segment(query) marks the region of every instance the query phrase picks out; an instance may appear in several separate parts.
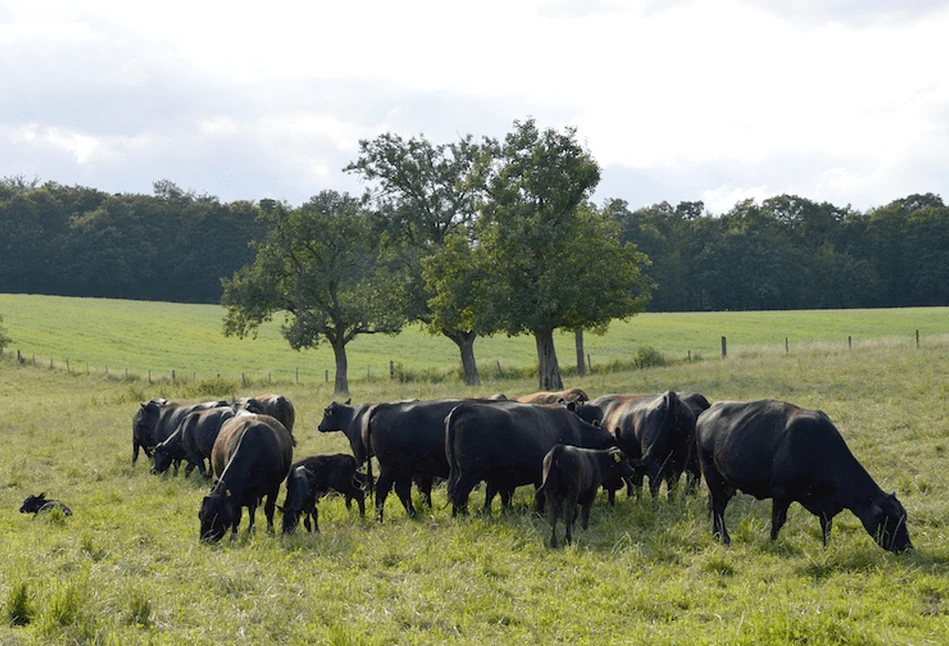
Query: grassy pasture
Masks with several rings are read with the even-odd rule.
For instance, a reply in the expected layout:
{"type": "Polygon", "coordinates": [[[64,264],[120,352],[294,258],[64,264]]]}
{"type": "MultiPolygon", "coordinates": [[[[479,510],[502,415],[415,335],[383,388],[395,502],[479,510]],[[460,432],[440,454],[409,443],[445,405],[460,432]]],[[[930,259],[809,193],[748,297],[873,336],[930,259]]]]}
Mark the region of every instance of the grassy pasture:
{"type": "MultiPolygon", "coordinates": [[[[949,630],[949,341],[935,325],[927,336],[922,321],[932,310],[911,311],[906,319],[872,322],[904,311],[883,310],[852,317],[784,353],[784,329],[814,328],[810,313],[782,313],[749,332],[739,323],[756,315],[667,315],[641,316],[609,333],[668,352],[673,343],[639,337],[648,323],[693,345],[700,334],[712,335],[705,360],[637,371],[594,374],[577,383],[593,395],[609,392],[653,392],[670,388],[703,392],[712,400],[774,397],[825,410],[837,424],[852,450],[884,489],[895,491],[909,512],[909,529],[917,551],[896,557],[878,548],[849,511],[836,517],[830,547],[822,549],[818,520],[795,504],[777,542],[769,541],[770,502],[737,496],[725,515],[734,542],[728,549],[712,542],[703,491],[692,497],[620,500],[613,511],[601,499],[575,545],[554,551],[546,547],[550,527],[530,511],[530,491],[520,488],[511,514],[451,519],[443,487],[435,490],[435,508],[410,521],[394,497],[389,498],[384,526],[348,511],[338,497],[320,504],[321,535],[267,535],[260,511],[255,535],[246,535],[246,517],[238,541],[212,546],[199,545],[197,509],[208,486],[197,477],[152,477],[143,463],[131,467],[130,425],[139,401],[158,395],[181,401],[257,393],[232,378],[174,385],[79,375],[0,362],[0,643],[308,643],[345,644],[424,643],[811,643],[910,644],[943,643],[949,630]],[[41,491],[68,502],[75,515],[32,519],[16,512],[24,497],[41,491]],[[910,328],[900,341],[864,341],[886,325],[910,328]],[[718,338],[723,334],[741,348],[723,361],[717,358],[718,338]],[[926,341],[918,352],[909,339],[918,326],[926,341]],[[846,334],[855,336],[854,350],[846,349],[846,334]]],[[[128,361],[148,355],[135,348],[151,338],[141,330],[126,338],[122,332],[141,319],[159,318],[170,332],[152,346],[155,356],[194,366],[254,358],[281,354],[280,339],[234,342],[235,355],[224,354],[211,335],[190,340],[191,330],[219,329],[220,308],[95,302],[91,310],[115,308],[112,318],[75,315],[91,331],[87,337],[39,326],[34,332],[38,347],[128,349],[128,361]],[[182,307],[180,329],[172,312],[182,307]]],[[[297,456],[349,449],[342,435],[316,432],[322,409],[332,400],[331,386],[318,380],[279,388],[297,405],[297,456]]],[[[474,392],[454,383],[372,381],[358,384],[356,401],[535,390],[535,379],[495,381],[474,392]]],[[[39,297],[1,297],[5,325],[18,344],[30,336],[13,301],[39,297]]],[[[405,361],[431,360],[430,353],[406,344],[405,361]]],[[[488,354],[489,341],[479,341],[479,356],[488,354]]]]}
{"type": "MultiPolygon", "coordinates": [[[[173,369],[181,379],[205,379],[218,375],[240,378],[241,373],[258,380],[295,381],[298,369],[301,382],[323,381],[334,374],[333,351],[326,347],[296,352],[280,337],[280,319],[263,326],[257,339],[225,338],[222,334],[223,309],[215,305],[190,305],[119,300],[0,294],[0,308],[8,334],[14,341],[7,352],[19,350],[29,361],[35,354],[38,363],[48,365],[51,358],[60,367],[68,358],[72,371],[102,373],[107,365],[111,375],[129,373],[143,377],[151,370],[155,379],[167,378],[173,369]]],[[[850,335],[855,345],[877,339],[898,339],[910,345],[918,328],[923,342],[949,333],[949,308],[910,308],[904,309],[642,314],[625,322],[614,322],[604,336],[585,334],[585,349],[595,369],[611,362],[629,362],[640,347],[652,347],[671,359],[720,357],[722,335],[728,338],[729,354],[743,348],[784,347],[786,338],[793,354],[815,343],[845,343],[850,335]]],[[[388,377],[390,360],[412,373],[442,378],[459,370],[458,349],[445,337],[429,335],[412,326],[396,336],[362,335],[347,346],[351,383],[388,377]]],[[[478,340],[474,348],[483,380],[498,378],[497,363],[504,369],[536,367],[536,350],[532,336],[508,337],[502,335],[478,340]]],[[[573,334],[563,333],[556,336],[560,364],[566,372],[576,363],[573,334]]]]}

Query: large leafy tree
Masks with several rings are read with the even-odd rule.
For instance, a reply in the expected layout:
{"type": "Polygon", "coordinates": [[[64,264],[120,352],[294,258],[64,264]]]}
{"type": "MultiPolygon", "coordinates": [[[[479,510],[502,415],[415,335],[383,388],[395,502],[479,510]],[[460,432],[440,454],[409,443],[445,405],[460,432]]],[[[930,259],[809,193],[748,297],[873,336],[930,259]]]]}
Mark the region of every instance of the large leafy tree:
{"type": "Polygon", "coordinates": [[[533,119],[514,123],[514,129],[494,151],[495,162],[487,177],[488,194],[477,228],[476,267],[490,268],[489,295],[494,328],[512,335],[527,332],[536,338],[540,389],[558,389],[563,387],[553,336],[555,330],[605,329],[611,319],[630,317],[644,308],[649,289],[639,270],[647,259],[631,244],[621,244],[618,238],[618,228],[597,210],[585,203],[600,179],[599,165],[577,140],[575,129],[539,131],[533,119]]]}
{"type": "Polygon", "coordinates": [[[325,341],[333,348],[336,363],[335,393],[348,393],[346,345],[360,334],[396,333],[402,326],[401,289],[390,273],[379,264],[379,234],[373,215],[362,208],[357,199],[332,191],[323,191],[299,208],[290,210],[279,204],[261,215],[272,227],[266,241],[257,245],[257,256],[253,263],[242,268],[230,279],[223,281],[224,291],[222,302],[226,309],[224,329],[226,335],[255,334],[259,325],[281,311],[286,313],[282,333],[294,349],[316,347],[325,341]]]}
{"type": "Polygon", "coordinates": [[[476,327],[476,318],[471,316],[436,316],[428,303],[436,294],[423,277],[423,265],[435,256],[441,254],[448,238],[454,235],[456,246],[446,252],[445,259],[458,251],[457,242],[462,239],[476,217],[476,202],[480,184],[476,179],[483,160],[483,147],[473,141],[470,135],[452,143],[435,145],[422,136],[405,139],[390,132],[371,140],[360,140],[359,157],[343,170],[358,174],[370,183],[366,198],[389,222],[389,233],[383,239],[387,257],[400,260],[406,290],[405,310],[408,319],[422,322],[431,332],[443,334],[459,347],[465,383],[472,385],[480,383],[474,352],[474,342],[480,330],[476,327]]]}

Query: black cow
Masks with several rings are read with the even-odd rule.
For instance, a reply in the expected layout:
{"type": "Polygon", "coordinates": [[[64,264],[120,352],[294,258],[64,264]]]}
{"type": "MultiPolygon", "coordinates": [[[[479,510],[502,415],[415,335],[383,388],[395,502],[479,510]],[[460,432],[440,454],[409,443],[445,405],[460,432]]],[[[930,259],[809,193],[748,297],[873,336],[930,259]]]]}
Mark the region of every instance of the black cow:
{"type": "Polygon", "coordinates": [[[548,506],[549,520],[551,527],[551,547],[557,547],[556,523],[560,515],[564,517],[566,544],[572,543],[572,528],[576,515],[578,504],[582,506],[582,526],[585,530],[588,526],[590,512],[598,490],[604,481],[611,478],[623,479],[633,476],[633,468],[621,449],[615,447],[603,450],[587,449],[557,444],[544,456],[542,486],[534,493],[537,499],[544,497],[548,506]]]}
{"type": "Polygon", "coordinates": [[[141,447],[147,457],[151,457],[156,446],[170,436],[188,413],[198,410],[229,405],[227,401],[221,400],[188,405],[169,402],[167,399],[161,398],[142,403],[133,418],[133,466],[136,462],[141,447]]]}
{"type": "Polygon", "coordinates": [[[272,394],[265,394],[250,398],[238,398],[233,403],[240,408],[244,408],[252,412],[268,414],[281,422],[292,435],[295,422],[295,410],[291,401],[282,395],[272,394]]]}
{"type": "Polygon", "coordinates": [[[64,503],[58,500],[45,498],[45,492],[35,496],[31,495],[26,498],[19,509],[19,513],[30,513],[35,514],[48,512],[57,508],[61,510],[65,516],[71,516],[73,511],[64,503]]]}
{"type": "Polygon", "coordinates": [[[263,410],[254,398],[242,404],[234,402],[230,405],[197,410],[187,414],[172,434],[154,448],[152,474],[162,474],[174,463],[176,476],[179,462],[183,460],[187,462],[185,473],[186,478],[197,467],[202,476],[210,477],[210,469],[205,468],[204,460],[210,458],[212,447],[223,422],[232,417],[240,410],[261,414],[263,410]]]}
{"type": "Polygon", "coordinates": [[[785,402],[766,399],[752,402],[717,402],[700,415],[697,426],[697,445],[702,471],[709,489],[709,505],[713,519],[713,533],[725,544],[731,542],[724,523],[724,512],[728,502],[738,489],[759,499],[773,498],[771,536],[774,541],[785,521],[789,505],[796,501],[819,518],[825,547],[829,536],[833,517],[844,509],[852,510],[878,544],[889,551],[901,552],[912,548],[906,525],[907,512],[893,494],[884,493],[850,451],[841,435],[827,415],[820,411],[804,409],[785,402]]]}
{"type": "Polygon", "coordinates": [[[318,426],[318,431],[323,433],[341,431],[348,439],[358,465],[364,464],[367,459],[367,453],[363,438],[363,428],[372,404],[364,404],[357,406],[351,406],[351,398],[341,404],[334,401],[324,410],[322,419],[318,426]]]}
{"type": "MultiPolygon", "coordinates": [[[[602,426],[615,435],[618,446],[637,464],[642,464],[635,471],[630,488],[630,493],[641,491],[644,475],[649,477],[649,487],[653,498],[658,495],[662,480],[666,481],[670,496],[674,494],[681,476],[686,469],[694,450],[695,436],[695,416],[690,406],[682,401],[675,392],[671,390],[657,395],[608,395],[599,397],[588,404],[577,408],[578,415],[589,421],[598,421],[602,426]]],[[[615,481],[608,483],[607,489],[617,488],[615,481]]]]}
{"type": "MultiPolygon", "coordinates": [[[[616,445],[613,436],[602,428],[589,424],[566,408],[540,406],[509,401],[490,402],[468,401],[457,405],[445,420],[445,452],[450,469],[448,491],[454,515],[467,509],[468,496],[475,485],[483,479],[487,484],[485,511],[489,512],[493,490],[502,492],[502,506],[510,505],[510,494],[517,486],[532,484],[537,488],[541,486],[544,455],[558,443],[600,449],[616,445]]],[[[538,499],[538,510],[543,511],[544,499],[538,499]]]]}
{"type": "Polygon", "coordinates": [[[224,422],[213,447],[211,461],[217,480],[210,494],[204,498],[199,512],[200,536],[203,541],[219,541],[231,526],[232,538],[236,537],[241,518],[241,507],[247,507],[249,515],[248,533],[253,530],[257,505],[266,496],[265,509],[268,531],[273,531],[273,517],[280,486],[287,477],[292,461],[293,437],[280,422],[271,416],[242,412],[224,422]]]}
{"type": "Polygon", "coordinates": [[[294,463],[287,481],[287,495],[283,508],[283,533],[289,533],[294,530],[302,514],[306,529],[312,532],[309,521],[311,517],[315,526],[317,522],[316,502],[321,497],[332,491],[344,495],[347,509],[351,508],[352,499],[356,499],[361,516],[365,515],[365,495],[366,475],[357,471],[357,461],[353,456],[345,454],[322,454],[308,457],[294,463]]]}
{"type": "MultiPolygon", "coordinates": [[[[376,457],[379,464],[379,476],[375,486],[375,501],[378,518],[382,522],[385,501],[393,486],[409,517],[416,517],[416,511],[411,499],[411,484],[415,479],[426,505],[431,506],[431,494],[434,478],[448,478],[449,468],[445,453],[445,416],[464,399],[439,399],[425,401],[416,400],[377,404],[371,407],[365,419],[363,443],[369,450],[368,457],[376,457]]],[[[373,485],[371,461],[368,466],[369,486],[373,485]]]]}

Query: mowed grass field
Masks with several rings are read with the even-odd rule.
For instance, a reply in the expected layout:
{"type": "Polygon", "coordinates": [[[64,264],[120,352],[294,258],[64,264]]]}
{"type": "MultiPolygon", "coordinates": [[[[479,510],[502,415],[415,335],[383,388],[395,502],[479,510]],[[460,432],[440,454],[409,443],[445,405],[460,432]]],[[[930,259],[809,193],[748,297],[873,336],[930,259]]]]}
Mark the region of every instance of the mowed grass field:
{"type": "MultiPolygon", "coordinates": [[[[264,325],[256,339],[227,338],[222,335],[224,309],[215,305],[190,305],[119,300],[0,294],[0,313],[12,342],[7,352],[19,351],[27,360],[64,367],[67,360],[74,372],[126,374],[145,378],[150,370],[154,379],[168,378],[173,370],[179,379],[206,379],[218,375],[263,380],[313,382],[334,378],[333,351],[327,346],[295,352],[280,335],[281,318],[264,325]]],[[[626,321],[615,321],[605,335],[585,334],[585,350],[595,370],[616,362],[629,362],[640,348],[653,348],[672,360],[720,357],[722,336],[726,336],[729,353],[749,348],[788,346],[792,353],[815,343],[846,343],[849,336],[855,345],[883,338],[914,344],[917,329],[923,341],[949,333],[949,308],[910,308],[902,309],[643,314],[626,321]]],[[[350,382],[388,378],[390,362],[407,372],[440,378],[458,373],[460,362],[457,347],[443,336],[428,334],[411,325],[398,335],[362,335],[347,346],[350,382]]],[[[484,380],[497,378],[499,363],[502,371],[536,367],[536,350],[533,336],[507,337],[500,335],[476,340],[475,353],[484,380]]],[[[560,333],[555,338],[560,365],[566,372],[577,365],[573,333],[560,333]]]]}
{"type": "MultiPolygon", "coordinates": [[[[547,521],[532,512],[530,488],[518,489],[513,512],[451,518],[443,486],[436,487],[434,508],[408,520],[394,495],[388,499],[384,525],[347,510],[339,497],[320,503],[321,534],[268,535],[260,509],[255,534],[246,535],[246,513],[238,541],[205,546],[198,541],[198,507],[209,486],[197,476],[153,477],[143,461],[131,466],[131,419],[140,402],[159,395],[181,402],[262,393],[264,385],[243,389],[239,377],[155,384],[18,365],[6,358],[0,367],[0,643],[268,643],[313,644],[550,643],[750,644],[775,643],[940,644],[949,632],[949,340],[935,327],[917,350],[909,336],[874,342],[856,333],[852,350],[843,342],[802,342],[786,355],[783,343],[763,343],[760,335],[723,361],[710,350],[703,361],[568,379],[594,396],[609,392],[699,391],[712,400],[772,397],[823,410],[835,421],[856,456],[885,490],[895,492],[908,511],[914,552],[896,556],[880,549],[848,510],[836,517],[829,547],[822,548],[818,520],[795,504],[777,542],[769,541],[770,502],[737,495],[725,513],[733,544],[725,548],[712,540],[703,487],[693,496],[628,499],[622,494],[612,510],[601,494],[587,529],[571,547],[550,550],[547,521]],[[26,495],[43,491],[70,504],[75,515],[31,518],[16,511],[26,495]]],[[[278,385],[297,408],[296,456],[350,450],[342,434],[316,432],[323,408],[333,400],[332,387],[318,380],[278,385]]],[[[471,390],[456,382],[398,384],[385,379],[352,384],[355,402],[534,391],[536,380],[499,380],[471,390]]],[[[180,341],[182,364],[223,360],[180,335],[168,335],[180,341]]],[[[23,329],[1,304],[9,335],[17,339],[23,329]]],[[[790,327],[776,314],[773,328],[790,327]]],[[[472,507],[477,509],[482,492],[473,493],[472,507]]]]}

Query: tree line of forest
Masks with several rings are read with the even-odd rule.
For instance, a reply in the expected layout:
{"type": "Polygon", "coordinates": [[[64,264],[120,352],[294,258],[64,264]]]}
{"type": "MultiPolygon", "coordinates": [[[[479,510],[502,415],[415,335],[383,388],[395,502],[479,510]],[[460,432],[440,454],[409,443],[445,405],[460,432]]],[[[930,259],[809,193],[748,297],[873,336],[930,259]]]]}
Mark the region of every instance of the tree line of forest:
{"type": "Polygon", "coordinates": [[[473,344],[478,335],[531,333],[536,338],[541,388],[556,387],[560,381],[552,332],[558,328],[575,331],[581,345],[583,330],[602,330],[610,321],[644,311],[831,308],[949,305],[949,208],[934,194],[912,195],[866,212],[791,195],[741,201],[725,214],[708,213],[702,202],[662,203],[632,211],[624,200],[610,199],[597,206],[590,198],[600,178],[600,167],[576,137],[575,129],[540,130],[531,119],[518,122],[503,140],[464,138],[446,145],[389,134],[360,142],[358,157],[343,170],[358,176],[368,186],[363,197],[324,190],[299,207],[271,199],[222,203],[215,197],[182,190],[168,180],[154,183],[154,195],[116,194],[17,177],[0,180],[0,291],[225,304],[225,333],[245,335],[278,312],[288,313],[283,332],[293,348],[329,343],[337,356],[336,390],[347,391],[345,345],[359,334],[396,332],[408,321],[420,322],[457,343],[465,382],[478,383],[473,344]]]}

